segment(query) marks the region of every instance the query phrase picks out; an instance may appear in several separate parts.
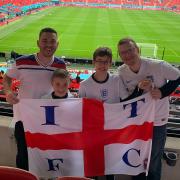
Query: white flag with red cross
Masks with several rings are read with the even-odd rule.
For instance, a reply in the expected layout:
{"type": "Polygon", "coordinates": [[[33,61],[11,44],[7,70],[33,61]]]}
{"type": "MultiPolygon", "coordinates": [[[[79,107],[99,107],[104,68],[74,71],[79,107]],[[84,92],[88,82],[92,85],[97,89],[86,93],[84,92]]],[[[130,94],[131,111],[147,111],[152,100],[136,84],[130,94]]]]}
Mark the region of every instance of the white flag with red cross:
{"type": "Polygon", "coordinates": [[[24,125],[26,139],[28,150],[29,170],[39,176],[46,177],[71,176],[98,176],[106,174],[123,174],[136,175],[143,172],[148,172],[151,149],[154,114],[154,102],[148,93],[132,100],[121,103],[111,104],[107,104],[96,100],[88,99],[68,99],[64,100],[36,99],[23,99],[19,104],[21,119],[24,125]]]}

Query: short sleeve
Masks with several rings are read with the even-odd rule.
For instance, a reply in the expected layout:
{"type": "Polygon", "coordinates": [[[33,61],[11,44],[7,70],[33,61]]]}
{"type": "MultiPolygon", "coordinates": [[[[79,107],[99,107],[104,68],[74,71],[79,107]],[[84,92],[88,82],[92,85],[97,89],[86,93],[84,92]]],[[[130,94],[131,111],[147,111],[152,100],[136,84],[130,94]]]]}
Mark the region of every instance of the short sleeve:
{"type": "Polygon", "coordinates": [[[172,65],[165,61],[162,61],[161,64],[161,71],[163,74],[163,75],[166,79],[167,80],[175,80],[179,78],[180,76],[180,72],[178,68],[172,66],[172,65]]]}

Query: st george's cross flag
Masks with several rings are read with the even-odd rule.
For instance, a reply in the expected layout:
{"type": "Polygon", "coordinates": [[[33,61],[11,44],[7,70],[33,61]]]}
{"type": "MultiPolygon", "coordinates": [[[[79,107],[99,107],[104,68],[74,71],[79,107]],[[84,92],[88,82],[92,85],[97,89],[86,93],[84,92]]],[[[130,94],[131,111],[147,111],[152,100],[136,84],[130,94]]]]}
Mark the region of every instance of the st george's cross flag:
{"type": "Polygon", "coordinates": [[[149,94],[147,94],[123,103],[107,104],[96,100],[88,99],[69,99],[63,100],[53,99],[22,99],[19,104],[21,120],[23,121],[25,131],[25,135],[28,149],[29,170],[38,176],[45,177],[72,176],[96,176],[108,174],[121,174],[136,175],[143,172],[148,172],[152,140],[152,134],[154,115],[154,103],[149,94]]]}

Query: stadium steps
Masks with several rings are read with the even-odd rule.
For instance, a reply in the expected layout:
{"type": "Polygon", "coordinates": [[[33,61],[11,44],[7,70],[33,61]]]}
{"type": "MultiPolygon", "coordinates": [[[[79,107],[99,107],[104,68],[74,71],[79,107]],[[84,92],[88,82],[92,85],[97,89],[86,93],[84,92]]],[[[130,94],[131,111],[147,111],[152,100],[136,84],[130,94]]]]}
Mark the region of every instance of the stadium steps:
{"type": "Polygon", "coordinates": [[[0,102],[0,115],[6,116],[13,117],[13,112],[12,105],[9,104],[5,102],[0,102]]]}

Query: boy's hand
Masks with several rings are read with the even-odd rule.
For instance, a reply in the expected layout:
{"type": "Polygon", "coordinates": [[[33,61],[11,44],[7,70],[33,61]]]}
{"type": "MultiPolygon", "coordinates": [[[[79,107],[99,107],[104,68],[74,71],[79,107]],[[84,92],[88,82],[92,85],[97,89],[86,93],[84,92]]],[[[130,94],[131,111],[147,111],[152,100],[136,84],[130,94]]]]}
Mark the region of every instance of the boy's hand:
{"type": "Polygon", "coordinates": [[[150,93],[153,99],[157,99],[156,100],[161,98],[162,96],[161,91],[157,88],[155,88],[151,90],[150,93]]]}
{"type": "Polygon", "coordinates": [[[11,104],[16,104],[20,101],[19,100],[15,94],[11,91],[10,91],[6,93],[6,101],[10,103],[11,104]]]}
{"type": "Polygon", "coordinates": [[[147,79],[143,80],[138,83],[138,88],[139,88],[146,91],[150,91],[152,88],[152,81],[147,79]]]}

